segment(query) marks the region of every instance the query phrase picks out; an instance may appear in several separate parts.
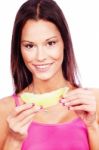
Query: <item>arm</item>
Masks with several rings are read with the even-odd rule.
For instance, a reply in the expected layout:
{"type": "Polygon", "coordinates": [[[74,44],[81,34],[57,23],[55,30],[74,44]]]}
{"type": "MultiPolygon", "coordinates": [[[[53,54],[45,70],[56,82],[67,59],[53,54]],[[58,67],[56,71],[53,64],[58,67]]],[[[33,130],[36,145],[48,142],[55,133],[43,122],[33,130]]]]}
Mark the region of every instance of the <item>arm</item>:
{"type": "Polygon", "coordinates": [[[13,102],[11,98],[12,97],[7,97],[5,98],[0,100],[0,150],[14,150],[12,149],[17,150],[21,150],[21,143],[10,136],[9,131],[7,120],[7,118],[9,114],[12,110],[13,106],[14,106],[12,102],[13,102]]]}
{"type": "Polygon", "coordinates": [[[20,141],[15,140],[17,139],[12,138],[12,136],[8,136],[5,142],[2,150],[14,150],[12,149],[17,150],[21,150],[22,142],[20,141]]]}
{"type": "Polygon", "coordinates": [[[98,143],[99,135],[99,89],[89,89],[92,90],[94,97],[95,95],[96,101],[96,120],[91,126],[87,127],[88,131],[89,142],[90,146],[90,150],[99,150],[99,141],[98,143]]]}
{"type": "Polygon", "coordinates": [[[19,142],[18,144],[13,138],[12,140],[10,136],[9,138],[9,132],[8,125],[6,120],[8,115],[9,115],[9,113],[11,110],[12,105],[11,102],[12,101],[10,97],[6,97],[6,98],[0,100],[0,150],[14,150],[12,149],[17,150],[21,150],[17,147],[19,146],[19,142]],[[6,105],[6,109],[5,107],[6,105]]]}
{"type": "MultiPolygon", "coordinates": [[[[8,111],[7,107],[4,112],[4,110],[5,109],[0,109],[0,114],[4,114],[1,120],[2,122],[2,128],[0,128],[0,132],[2,132],[0,141],[1,145],[0,146],[0,150],[21,150],[22,144],[25,138],[27,137],[28,133],[28,128],[30,125],[32,121],[34,116],[35,116],[37,112],[41,110],[41,108],[39,107],[37,107],[32,104],[24,104],[22,105],[21,105],[17,107],[9,105],[10,111],[8,111]],[[2,140],[2,134],[5,133],[5,132],[7,128],[7,131],[4,138],[2,140]],[[4,126],[4,124],[5,122],[6,126],[4,126]],[[7,115],[6,113],[7,110],[7,115]]],[[[2,108],[2,103],[0,106],[2,108]]],[[[12,102],[12,100],[9,101],[12,102]]],[[[6,106],[5,104],[4,108],[6,106]]]]}
{"type": "Polygon", "coordinates": [[[6,111],[9,109],[5,109],[6,102],[5,98],[4,100],[0,100],[0,150],[2,150],[3,146],[8,134],[8,130],[7,126],[6,117],[8,112],[6,111]]]}
{"type": "Polygon", "coordinates": [[[88,134],[89,138],[90,150],[99,150],[99,140],[98,142],[99,136],[99,125],[96,123],[95,122],[92,126],[88,127],[88,134]]]}
{"type": "Polygon", "coordinates": [[[99,89],[92,89],[93,91],[94,96],[95,94],[96,100],[96,108],[97,122],[95,123],[90,127],[88,129],[89,141],[91,150],[99,150],[99,141],[98,143],[99,135],[99,89]]]}
{"type": "Polygon", "coordinates": [[[99,89],[98,88],[96,89],[92,89],[94,96],[95,94],[96,100],[96,110],[98,125],[99,123],[99,89]]]}
{"type": "Polygon", "coordinates": [[[61,102],[64,104],[65,102],[65,106],[68,107],[70,108],[68,109],[75,111],[77,114],[84,122],[85,123],[88,130],[88,135],[90,147],[90,150],[99,150],[99,141],[98,143],[99,135],[99,123],[98,125],[99,119],[99,89],[87,89],[79,88],[74,90],[73,90],[69,92],[61,102]]]}

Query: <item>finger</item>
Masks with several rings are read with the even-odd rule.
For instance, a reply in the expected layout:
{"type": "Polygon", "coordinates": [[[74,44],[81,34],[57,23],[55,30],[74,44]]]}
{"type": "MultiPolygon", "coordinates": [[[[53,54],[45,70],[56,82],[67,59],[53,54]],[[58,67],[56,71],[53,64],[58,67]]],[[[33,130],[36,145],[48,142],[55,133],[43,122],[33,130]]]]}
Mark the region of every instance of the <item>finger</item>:
{"type": "Polygon", "coordinates": [[[29,116],[27,118],[21,122],[19,122],[19,123],[12,126],[10,128],[12,132],[23,135],[27,135],[27,130],[29,126],[32,122],[33,118],[33,114],[29,116]]]}
{"type": "Polygon", "coordinates": [[[60,102],[66,102],[73,101],[78,99],[82,101],[80,102],[85,102],[86,104],[92,102],[90,101],[95,101],[95,96],[88,94],[90,95],[78,94],[74,94],[76,95],[67,96],[69,97],[65,96],[67,97],[61,99],[60,102]]]}
{"type": "Polygon", "coordinates": [[[64,95],[63,96],[63,97],[67,97],[77,94],[82,94],[87,95],[92,93],[92,91],[87,89],[81,88],[76,88],[78,89],[73,89],[75,90],[70,91],[64,95]]]}
{"type": "Polygon", "coordinates": [[[72,106],[68,108],[71,110],[76,110],[74,111],[79,110],[90,112],[91,111],[96,111],[96,107],[91,105],[80,105],[78,106],[72,106]]]}
{"type": "Polygon", "coordinates": [[[10,129],[14,129],[14,131],[19,130],[21,126],[25,124],[29,121],[32,121],[30,120],[34,118],[33,117],[39,110],[40,112],[40,107],[36,107],[35,109],[32,108],[28,110],[24,110],[26,111],[20,113],[19,115],[15,117],[9,116],[7,119],[10,129]]]}
{"type": "Polygon", "coordinates": [[[75,99],[77,100],[69,101],[64,103],[66,107],[67,106],[74,106],[84,104],[87,102],[85,101],[84,103],[84,100],[83,100],[75,99]]]}
{"type": "Polygon", "coordinates": [[[21,105],[15,108],[16,111],[19,112],[29,109],[35,105],[33,104],[25,104],[21,105]]]}
{"type": "Polygon", "coordinates": [[[34,106],[33,108],[27,109],[22,112],[18,115],[16,117],[16,121],[19,122],[23,120],[27,117],[32,114],[34,114],[40,111],[41,108],[38,106],[34,106]]]}
{"type": "Polygon", "coordinates": [[[21,122],[17,125],[21,128],[27,125],[28,124],[30,124],[33,120],[33,116],[34,118],[35,114],[32,114],[30,115],[25,118],[23,118],[25,119],[21,121],[21,122]]]}
{"type": "Polygon", "coordinates": [[[21,135],[27,136],[28,134],[28,129],[30,125],[32,122],[31,120],[30,122],[25,125],[21,127],[20,132],[21,135]]]}
{"type": "MultiPolygon", "coordinates": [[[[25,111],[22,112],[21,110],[20,115],[18,111],[18,114],[15,109],[14,113],[11,114],[7,117],[7,121],[10,127],[12,127],[19,123],[19,122],[32,113],[35,113],[39,111],[39,107],[35,107],[35,109],[33,108],[32,109],[30,105],[30,107],[25,107],[29,109],[20,109],[25,111]]],[[[41,108],[41,107],[40,106],[40,108],[41,108]]]]}
{"type": "Polygon", "coordinates": [[[12,116],[16,116],[17,115],[23,111],[24,111],[33,107],[34,107],[34,104],[25,104],[21,105],[15,108],[12,114],[12,116]]]}

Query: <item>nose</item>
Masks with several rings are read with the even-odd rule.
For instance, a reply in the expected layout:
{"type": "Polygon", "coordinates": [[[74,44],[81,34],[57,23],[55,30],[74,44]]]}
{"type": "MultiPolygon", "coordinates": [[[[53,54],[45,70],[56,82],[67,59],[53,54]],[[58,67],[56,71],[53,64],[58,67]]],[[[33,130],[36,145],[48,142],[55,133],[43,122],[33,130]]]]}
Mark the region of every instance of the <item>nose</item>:
{"type": "Polygon", "coordinates": [[[47,58],[47,54],[43,47],[39,47],[37,48],[37,52],[36,59],[39,61],[43,61],[47,58]]]}

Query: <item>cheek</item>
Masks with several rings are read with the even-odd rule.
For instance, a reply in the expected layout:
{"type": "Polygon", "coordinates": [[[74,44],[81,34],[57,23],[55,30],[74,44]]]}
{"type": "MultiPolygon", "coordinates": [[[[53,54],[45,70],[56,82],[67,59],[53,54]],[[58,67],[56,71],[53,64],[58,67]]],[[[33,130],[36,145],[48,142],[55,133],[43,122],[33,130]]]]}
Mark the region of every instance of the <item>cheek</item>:
{"type": "Polygon", "coordinates": [[[62,41],[61,43],[59,43],[53,52],[54,53],[53,56],[55,56],[57,60],[63,61],[63,56],[64,58],[63,54],[64,56],[64,46],[62,41]]]}
{"type": "Polygon", "coordinates": [[[33,55],[31,53],[27,52],[25,52],[21,51],[22,57],[25,63],[26,62],[31,62],[33,59],[33,55]]]}
{"type": "Polygon", "coordinates": [[[54,49],[51,56],[56,60],[63,60],[63,49],[56,49],[55,51],[54,49]]]}

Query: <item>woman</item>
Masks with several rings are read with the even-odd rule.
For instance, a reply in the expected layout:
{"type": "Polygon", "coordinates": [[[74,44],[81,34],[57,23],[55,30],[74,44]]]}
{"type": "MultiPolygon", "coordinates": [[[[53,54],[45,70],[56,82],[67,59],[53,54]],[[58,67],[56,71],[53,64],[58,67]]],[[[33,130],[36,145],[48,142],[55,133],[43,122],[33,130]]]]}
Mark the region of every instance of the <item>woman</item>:
{"type": "Polygon", "coordinates": [[[15,20],[12,38],[11,57],[11,64],[12,76],[14,81],[15,91],[15,95],[7,97],[0,101],[0,116],[1,120],[0,129],[0,149],[5,150],[61,150],[70,149],[77,150],[99,150],[99,145],[96,139],[99,137],[98,120],[96,117],[96,103],[95,99],[99,98],[98,90],[86,89],[81,88],[79,83],[77,79],[77,67],[73,51],[72,43],[67,23],[61,10],[55,2],[51,0],[27,0],[21,7],[18,12],[15,20]],[[25,93],[31,93],[34,95],[39,94],[43,94],[47,92],[50,95],[54,91],[56,91],[61,88],[68,88],[69,92],[65,94],[60,98],[58,103],[46,109],[40,106],[35,105],[35,103],[31,104],[27,104],[21,99],[21,95],[25,93]],[[4,109],[6,104],[6,110],[4,109]]]}

